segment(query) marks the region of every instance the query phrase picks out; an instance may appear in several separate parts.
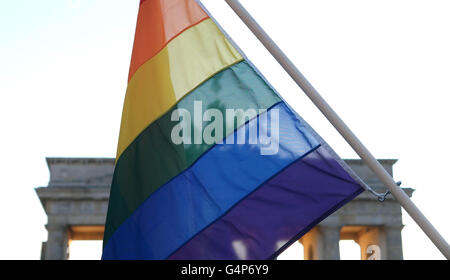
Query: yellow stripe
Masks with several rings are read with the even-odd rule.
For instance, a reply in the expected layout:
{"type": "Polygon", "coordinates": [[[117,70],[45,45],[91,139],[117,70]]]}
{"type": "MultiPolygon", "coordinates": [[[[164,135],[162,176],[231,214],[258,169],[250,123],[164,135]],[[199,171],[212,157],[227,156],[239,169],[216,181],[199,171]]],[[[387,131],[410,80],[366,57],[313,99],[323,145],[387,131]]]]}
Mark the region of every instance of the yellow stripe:
{"type": "Polygon", "coordinates": [[[131,143],[146,127],[176,104],[181,98],[216,73],[242,60],[242,57],[227,40],[210,18],[188,29],[177,37],[155,56],[140,67],[129,82],[125,99],[116,160],[131,143]]]}

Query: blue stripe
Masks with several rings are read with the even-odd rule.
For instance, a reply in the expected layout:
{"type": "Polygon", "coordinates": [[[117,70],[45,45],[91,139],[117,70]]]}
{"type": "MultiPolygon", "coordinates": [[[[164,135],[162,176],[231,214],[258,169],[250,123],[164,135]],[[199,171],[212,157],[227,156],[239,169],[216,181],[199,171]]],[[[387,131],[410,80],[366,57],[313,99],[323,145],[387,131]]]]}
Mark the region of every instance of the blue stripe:
{"type": "Polygon", "coordinates": [[[104,248],[103,259],[165,259],[179,247],[225,213],[239,201],[253,191],[270,178],[299,158],[319,146],[319,142],[308,133],[304,123],[299,121],[296,117],[287,107],[285,103],[281,102],[265,113],[247,123],[226,139],[231,137],[235,139],[242,129],[249,136],[249,129],[257,126],[259,122],[267,116],[267,122],[270,127],[272,112],[279,111],[279,148],[277,153],[272,155],[261,155],[261,150],[265,147],[261,143],[253,144],[220,144],[216,145],[199,159],[195,164],[160,188],[148,198],[116,231],[104,248]]]}

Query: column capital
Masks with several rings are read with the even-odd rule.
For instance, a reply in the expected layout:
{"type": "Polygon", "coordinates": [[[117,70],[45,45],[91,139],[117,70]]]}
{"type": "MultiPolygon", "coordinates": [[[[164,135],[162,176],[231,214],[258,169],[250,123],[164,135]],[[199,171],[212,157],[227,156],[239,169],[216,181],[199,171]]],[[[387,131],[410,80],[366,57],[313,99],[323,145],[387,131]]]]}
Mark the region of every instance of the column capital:
{"type": "Polygon", "coordinates": [[[332,231],[335,231],[336,230],[340,231],[342,227],[342,225],[338,224],[325,224],[323,225],[321,224],[318,226],[319,228],[320,229],[332,231]]]}
{"type": "Polygon", "coordinates": [[[402,224],[387,224],[382,227],[387,231],[390,230],[394,230],[398,231],[399,230],[401,231],[404,227],[404,225],[402,224]]]}
{"type": "Polygon", "coordinates": [[[49,223],[51,224],[46,224],[45,226],[48,231],[53,230],[53,231],[66,230],[68,229],[68,225],[64,224],[49,223]]]}

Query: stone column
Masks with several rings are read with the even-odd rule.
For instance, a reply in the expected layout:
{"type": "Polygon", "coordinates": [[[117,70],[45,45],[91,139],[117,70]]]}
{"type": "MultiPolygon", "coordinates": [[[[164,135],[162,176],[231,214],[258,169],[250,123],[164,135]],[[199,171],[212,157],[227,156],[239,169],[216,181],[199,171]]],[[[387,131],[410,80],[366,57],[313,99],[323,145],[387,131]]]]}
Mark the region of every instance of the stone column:
{"type": "Polygon", "coordinates": [[[339,260],[340,258],[339,244],[340,238],[340,226],[319,226],[319,229],[321,237],[321,251],[319,255],[319,259],[328,260],[339,260]]]}
{"type": "Polygon", "coordinates": [[[48,233],[48,239],[46,243],[45,250],[45,260],[63,260],[68,258],[68,233],[67,226],[63,225],[48,224],[46,226],[48,233]]]}
{"type": "Polygon", "coordinates": [[[398,225],[400,226],[386,226],[385,225],[384,230],[386,241],[386,259],[391,260],[403,260],[402,244],[401,231],[403,227],[403,225],[398,225]]]}

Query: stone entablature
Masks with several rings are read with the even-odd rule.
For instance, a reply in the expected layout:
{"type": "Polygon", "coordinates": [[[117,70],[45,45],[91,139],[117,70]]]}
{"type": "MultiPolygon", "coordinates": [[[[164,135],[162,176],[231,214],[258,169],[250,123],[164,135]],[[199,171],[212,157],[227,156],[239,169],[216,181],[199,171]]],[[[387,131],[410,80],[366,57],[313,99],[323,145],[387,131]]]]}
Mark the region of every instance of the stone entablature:
{"type": "Polygon", "coordinates": [[[114,169],[114,158],[47,158],[47,162],[50,172],[50,176],[49,187],[74,187],[78,186],[83,187],[110,187],[114,169]]]}

